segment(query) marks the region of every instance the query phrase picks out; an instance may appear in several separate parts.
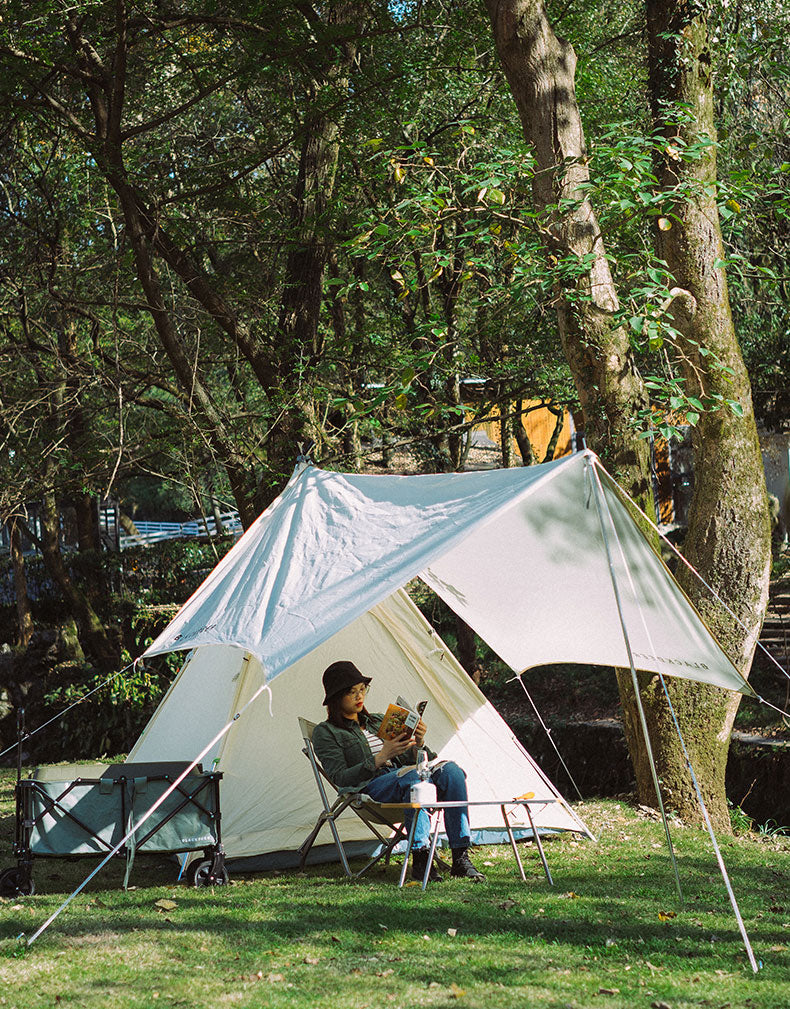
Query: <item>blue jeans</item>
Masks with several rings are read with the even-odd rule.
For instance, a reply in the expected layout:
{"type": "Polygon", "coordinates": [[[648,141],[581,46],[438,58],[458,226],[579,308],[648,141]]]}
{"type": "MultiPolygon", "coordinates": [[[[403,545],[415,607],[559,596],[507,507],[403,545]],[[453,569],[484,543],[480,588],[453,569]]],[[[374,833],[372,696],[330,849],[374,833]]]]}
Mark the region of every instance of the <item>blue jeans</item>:
{"type": "MultiPolygon", "coordinates": [[[[397,771],[393,770],[375,777],[364,788],[364,792],[378,802],[408,802],[411,786],[419,780],[417,772],[412,770],[398,778],[397,771]]],[[[435,783],[438,801],[467,801],[466,775],[462,768],[453,762],[448,762],[432,772],[431,780],[435,783]]],[[[466,848],[471,843],[467,807],[456,807],[444,810],[445,828],[451,848],[466,848]]],[[[429,846],[430,825],[429,818],[425,810],[419,810],[413,841],[413,849],[423,849],[429,846]]],[[[408,827],[414,815],[412,809],[405,812],[405,822],[408,827]]]]}

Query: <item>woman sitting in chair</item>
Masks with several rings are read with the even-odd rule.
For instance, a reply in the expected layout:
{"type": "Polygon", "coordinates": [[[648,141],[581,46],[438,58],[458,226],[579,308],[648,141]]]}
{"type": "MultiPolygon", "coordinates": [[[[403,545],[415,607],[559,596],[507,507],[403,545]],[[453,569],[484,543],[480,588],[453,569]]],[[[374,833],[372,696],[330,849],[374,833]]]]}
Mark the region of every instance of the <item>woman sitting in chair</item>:
{"type": "MultiPolygon", "coordinates": [[[[408,802],[411,786],[419,780],[416,768],[398,776],[398,768],[416,763],[418,747],[423,747],[426,727],[420,719],[411,738],[407,732],[393,740],[383,740],[376,734],[384,715],[367,712],[365,698],[371,678],[363,676],[353,662],[344,660],[332,663],[323,673],[323,682],[328,719],[316,726],[313,736],[315,752],[329,778],[338,789],[364,792],[377,802],[408,802]]],[[[445,825],[452,852],[451,876],[480,881],[485,877],[473,866],[468,854],[470,835],[467,807],[445,809],[445,825]]],[[[457,764],[447,761],[433,769],[431,775],[439,801],[467,801],[466,773],[457,764]]],[[[419,810],[413,841],[412,878],[422,879],[427,865],[429,838],[429,819],[424,810],[419,810]]],[[[429,878],[436,882],[442,878],[432,865],[429,878]]],[[[406,810],[405,823],[410,824],[413,811],[406,810]]],[[[437,755],[427,749],[429,760],[437,755]]]]}

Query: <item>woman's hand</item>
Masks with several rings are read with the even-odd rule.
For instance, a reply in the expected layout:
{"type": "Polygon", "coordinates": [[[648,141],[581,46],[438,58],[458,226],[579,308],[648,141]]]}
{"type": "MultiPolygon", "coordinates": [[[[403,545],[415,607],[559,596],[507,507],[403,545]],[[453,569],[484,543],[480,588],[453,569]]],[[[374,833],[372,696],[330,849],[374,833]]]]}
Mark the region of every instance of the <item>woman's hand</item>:
{"type": "Polygon", "coordinates": [[[424,744],[424,739],[427,728],[421,718],[414,730],[414,741],[417,747],[422,747],[424,744]]]}
{"type": "Polygon", "coordinates": [[[382,766],[395,757],[399,756],[414,745],[411,738],[408,733],[405,732],[391,740],[384,740],[382,747],[376,754],[374,759],[374,763],[377,768],[382,766]]]}

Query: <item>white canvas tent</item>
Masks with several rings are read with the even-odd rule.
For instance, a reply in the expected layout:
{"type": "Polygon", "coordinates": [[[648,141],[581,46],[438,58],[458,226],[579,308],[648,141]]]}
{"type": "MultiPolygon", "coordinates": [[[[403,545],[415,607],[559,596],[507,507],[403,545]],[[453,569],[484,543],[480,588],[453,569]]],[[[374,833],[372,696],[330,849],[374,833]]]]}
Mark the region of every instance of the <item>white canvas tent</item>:
{"type": "MultiPolygon", "coordinates": [[[[318,812],[308,765],[300,753],[296,715],[320,720],[321,672],[335,658],[350,658],[374,680],[373,709],[401,693],[413,699],[430,698],[430,743],[444,756],[457,757],[470,773],[470,794],[484,797],[535,791],[540,798],[558,795],[408,599],[402,587],[418,574],[515,670],[560,661],[629,666],[629,648],[639,668],[698,679],[732,689],[749,690],[632,519],[615,484],[603,472],[601,486],[622,551],[613,557],[607,550],[594,498],[592,453],[584,452],[541,466],[473,473],[399,477],[331,473],[301,463],[284,492],[243,536],[144,655],[191,649],[185,666],[130,755],[133,759],[185,759],[207,744],[264,683],[271,685],[273,718],[260,703],[205,755],[223,770],[223,837],[231,857],[298,847],[318,812]],[[613,573],[621,586],[619,601],[613,589],[613,573]],[[628,622],[630,642],[624,639],[622,619],[628,622]]],[[[537,813],[538,826],[572,830],[583,827],[564,804],[552,803],[537,813]]],[[[486,827],[485,814],[477,813],[477,828],[486,827]]]]}
{"type": "MultiPolygon", "coordinates": [[[[223,842],[229,857],[256,866],[284,866],[298,863],[296,851],[314,825],[321,806],[310,766],[302,754],[297,715],[317,722],[323,718],[321,676],[326,665],[338,658],[349,658],[374,678],[368,703],[373,711],[401,694],[414,700],[428,698],[429,741],[443,758],[456,760],[467,772],[470,794],[479,799],[514,796],[529,792],[552,801],[533,807],[533,817],[543,829],[587,831],[524,749],[402,589],[397,591],[291,666],[271,683],[271,713],[264,699],[207,753],[203,763],[223,771],[221,794],[223,842]]],[[[128,759],[133,760],[176,760],[194,756],[200,745],[213,738],[265,681],[260,659],[235,647],[207,645],[195,648],[128,759]]],[[[499,840],[501,819],[497,809],[475,806],[469,811],[474,841],[499,840]]],[[[371,844],[371,834],[354,814],[348,812],[338,824],[343,842],[371,844]]],[[[337,857],[327,826],[319,836],[313,858],[337,857]]],[[[524,816],[513,819],[517,829],[528,830],[524,816]]]]}

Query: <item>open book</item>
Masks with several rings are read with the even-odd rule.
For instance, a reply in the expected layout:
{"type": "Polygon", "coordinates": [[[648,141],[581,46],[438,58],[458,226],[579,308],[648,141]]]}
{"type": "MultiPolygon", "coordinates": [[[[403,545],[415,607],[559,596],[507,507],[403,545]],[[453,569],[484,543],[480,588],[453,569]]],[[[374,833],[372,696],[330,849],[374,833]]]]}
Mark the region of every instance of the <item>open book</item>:
{"type": "Polygon", "coordinates": [[[379,737],[385,740],[391,740],[407,732],[412,735],[427,704],[427,701],[421,701],[415,708],[401,696],[398,696],[396,703],[390,703],[385,713],[378,730],[379,737]]]}

